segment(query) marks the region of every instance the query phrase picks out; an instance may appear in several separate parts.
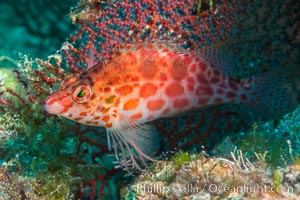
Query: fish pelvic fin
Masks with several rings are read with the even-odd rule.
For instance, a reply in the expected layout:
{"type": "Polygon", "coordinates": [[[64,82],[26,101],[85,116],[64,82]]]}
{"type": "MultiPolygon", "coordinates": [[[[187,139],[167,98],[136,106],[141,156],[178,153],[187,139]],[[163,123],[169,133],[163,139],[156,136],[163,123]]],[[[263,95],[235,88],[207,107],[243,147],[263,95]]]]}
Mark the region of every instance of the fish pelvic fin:
{"type": "Polygon", "coordinates": [[[143,171],[148,168],[147,161],[157,161],[150,156],[153,155],[160,149],[160,138],[154,127],[150,125],[146,124],[134,124],[130,125],[123,123],[119,127],[107,129],[109,149],[111,145],[114,150],[118,165],[126,170],[130,172],[134,169],[138,169],[139,171],[143,171]]]}

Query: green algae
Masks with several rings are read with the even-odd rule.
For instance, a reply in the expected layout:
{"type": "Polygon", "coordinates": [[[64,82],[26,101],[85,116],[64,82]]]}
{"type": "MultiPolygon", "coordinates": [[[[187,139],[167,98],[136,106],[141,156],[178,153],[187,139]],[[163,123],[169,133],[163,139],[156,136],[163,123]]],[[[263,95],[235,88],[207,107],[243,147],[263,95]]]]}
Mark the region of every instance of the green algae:
{"type": "Polygon", "coordinates": [[[193,157],[195,157],[191,154],[187,152],[180,152],[176,153],[174,156],[173,155],[171,159],[176,166],[179,167],[183,166],[183,165],[188,163],[193,160],[193,157]]]}

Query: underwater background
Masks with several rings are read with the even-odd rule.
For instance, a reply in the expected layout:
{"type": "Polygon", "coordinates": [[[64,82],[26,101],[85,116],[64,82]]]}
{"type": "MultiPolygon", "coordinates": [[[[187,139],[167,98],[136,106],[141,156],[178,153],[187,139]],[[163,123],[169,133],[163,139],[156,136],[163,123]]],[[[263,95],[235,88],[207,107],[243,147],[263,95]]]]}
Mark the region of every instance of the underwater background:
{"type": "MultiPolygon", "coordinates": [[[[279,117],[265,116],[261,113],[254,113],[243,107],[235,105],[222,105],[170,119],[161,119],[151,122],[162,136],[162,147],[157,156],[160,161],[153,164],[149,163],[149,169],[145,172],[134,171],[130,173],[124,170],[116,162],[113,152],[108,151],[105,129],[78,124],[67,119],[49,114],[44,110],[44,101],[67,75],[80,73],[92,64],[101,63],[110,59],[115,49],[126,43],[158,40],[163,41],[172,40],[176,45],[186,49],[209,46],[225,49],[230,55],[234,55],[240,64],[231,69],[229,74],[237,78],[250,77],[274,70],[294,70],[300,68],[299,46],[300,42],[300,2],[293,0],[241,1],[235,0],[197,1],[181,0],[157,1],[79,0],[1,0],[0,5],[0,165],[0,199],[177,199],[300,199],[300,109],[299,105],[279,117]]],[[[299,79],[295,84],[295,93],[299,93],[299,79]]]]}

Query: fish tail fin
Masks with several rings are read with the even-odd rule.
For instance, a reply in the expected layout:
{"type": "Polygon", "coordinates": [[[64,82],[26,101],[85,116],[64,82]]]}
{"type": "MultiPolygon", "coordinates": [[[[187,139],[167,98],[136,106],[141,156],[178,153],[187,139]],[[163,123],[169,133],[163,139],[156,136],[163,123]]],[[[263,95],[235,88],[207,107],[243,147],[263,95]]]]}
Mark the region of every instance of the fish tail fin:
{"type": "Polygon", "coordinates": [[[300,71],[295,72],[295,71],[284,72],[282,71],[277,71],[263,74],[250,79],[246,79],[242,80],[242,84],[244,95],[241,95],[240,103],[247,106],[253,111],[261,116],[265,118],[278,118],[289,112],[293,111],[297,105],[297,94],[299,89],[297,85],[297,75],[299,78],[300,71]]]}

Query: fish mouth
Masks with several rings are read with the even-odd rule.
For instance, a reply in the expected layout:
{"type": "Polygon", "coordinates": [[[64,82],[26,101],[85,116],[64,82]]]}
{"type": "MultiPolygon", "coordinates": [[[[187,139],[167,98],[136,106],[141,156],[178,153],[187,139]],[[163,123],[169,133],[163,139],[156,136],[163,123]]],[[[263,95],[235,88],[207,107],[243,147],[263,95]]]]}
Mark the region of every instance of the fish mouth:
{"type": "Polygon", "coordinates": [[[65,107],[60,104],[56,102],[56,99],[50,96],[51,97],[48,97],[45,101],[44,107],[47,112],[53,114],[58,114],[62,112],[64,108],[65,107]]]}

